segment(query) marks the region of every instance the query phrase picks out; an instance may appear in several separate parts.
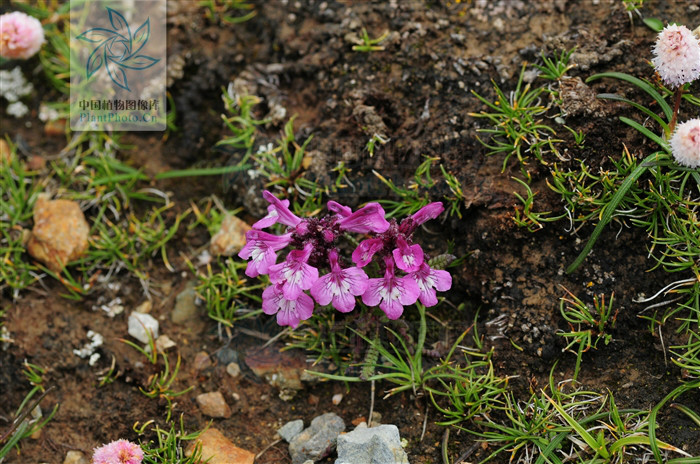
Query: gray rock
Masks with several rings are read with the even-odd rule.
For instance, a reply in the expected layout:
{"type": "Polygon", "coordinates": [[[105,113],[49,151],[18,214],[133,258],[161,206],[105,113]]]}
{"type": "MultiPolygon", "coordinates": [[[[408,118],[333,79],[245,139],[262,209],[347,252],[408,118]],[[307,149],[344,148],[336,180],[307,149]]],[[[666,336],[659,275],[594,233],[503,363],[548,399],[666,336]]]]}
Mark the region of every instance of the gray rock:
{"type": "Polygon", "coordinates": [[[382,425],[370,428],[360,425],[353,431],[339,436],[337,440],[338,458],[334,464],[408,464],[408,458],[401,445],[400,437],[398,429],[395,425],[382,425]]]}
{"type": "Polygon", "coordinates": [[[292,442],[290,441],[303,430],[304,426],[302,418],[297,420],[289,421],[277,431],[281,438],[288,442],[292,442]]]}
{"type": "Polygon", "coordinates": [[[334,448],[339,434],[345,430],[345,425],[342,419],[336,413],[327,413],[313,419],[309,427],[305,429],[291,440],[289,447],[289,451],[292,458],[292,464],[302,464],[308,460],[317,461],[328,455],[334,448]]]}
{"type": "Polygon", "coordinates": [[[195,289],[196,283],[193,281],[189,281],[184,288],[176,297],[175,306],[171,314],[171,318],[172,322],[179,324],[183,323],[191,319],[195,318],[197,312],[196,299],[196,293],[195,289]]]}
{"type": "Polygon", "coordinates": [[[238,362],[239,360],[237,351],[228,347],[223,347],[216,352],[215,355],[218,360],[220,364],[227,365],[233,362],[238,362]]]}

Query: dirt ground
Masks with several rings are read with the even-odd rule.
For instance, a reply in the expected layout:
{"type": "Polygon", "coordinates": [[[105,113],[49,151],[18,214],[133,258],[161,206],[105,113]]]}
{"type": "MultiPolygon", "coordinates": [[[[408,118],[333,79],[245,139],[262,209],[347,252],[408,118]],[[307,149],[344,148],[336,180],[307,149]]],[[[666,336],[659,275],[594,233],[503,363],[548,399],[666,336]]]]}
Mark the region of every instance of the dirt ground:
{"type": "MultiPolygon", "coordinates": [[[[220,93],[235,77],[245,80],[262,98],[261,115],[277,104],[296,117],[294,131],[302,137],[312,133],[313,170],[323,182],[340,159],[346,162],[357,190],[344,192],[338,200],[353,206],[389,194],[371,173],[373,169],[400,184],[410,179],[423,156],[437,156],[459,180],[467,198],[461,215],[428,226],[422,239],[439,253],[453,239],[455,256],[468,256],[459,268],[451,268],[454,284],[446,296],[456,306],[466,302],[465,311],[439,314],[448,319],[452,338],[471,324],[478,309],[481,333],[495,350],[494,360],[500,376],[513,376],[512,387],[525,393],[529,385],[544,385],[554,362],[557,381],[572,377],[576,356],[561,351],[565,344],[555,331],[567,328],[558,311],[564,287],[583,299],[614,292],[619,315],[611,344],[585,354],[579,379],[587,389],[612,392],[619,407],[650,409],[681,381],[681,371],[666,359],[660,338],[639,315],[644,306],[634,302],[641,294],[651,295],[675,278],[660,270],[651,272],[643,230],[608,228],[582,267],[570,276],[564,272],[593,230],[588,226],[571,235],[564,220],[532,234],[512,223],[519,168],[514,161],[501,173],[502,157],[490,156],[477,140],[477,129],[487,124],[468,115],[484,108],[471,91],[494,99],[491,79],[505,90],[513,90],[523,62],[535,62],[540,54],[577,47],[571,76],[584,78],[599,71],[619,71],[651,79],[654,70],[648,65],[655,34],[636,19],[633,28],[620,0],[503,0],[448,2],[407,1],[351,2],[278,0],[258,3],[253,20],[223,27],[209,22],[195,1],[173,1],[169,4],[169,61],[180,57],[186,64],[169,89],[176,104],[179,130],[163,141],[161,133],[127,133],[123,141],[135,147],[119,155],[150,175],[169,169],[234,163],[238,155],[213,147],[225,134],[220,117],[224,110],[220,93]],[[364,148],[372,129],[358,106],[372,106],[391,139],[371,157],[364,148]],[[384,52],[352,52],[352,40],[364,27],[373,38],[389,30],[384,52]]],[[[146,299],[136,279],[121,276],[118,293],[94,293],[78,303],[61,298],[61,284],[47,279],[12,302],[9,292],[2,295],[8,329],[15,342],[0,350],[0,430],[30,388],[21,373],[23,360],[48,368],[45,384],[55,386],[43,405],[60,404],[60,411],[37,438],[23,441],[21,455],[9,454],[6,463],[62,463],[67,450],[78,449],[90,454],[93,447],[120,437],[136,439],[132,424],[162,417],[166,403],[148,399],[138,391],[150,373],[133,350],[117,340],[126,336],[126,314],[146,299]],[[100,361],[93,367],[72,352],[86,342],[87,329],[104,335],[100,361]],[[119,295],[128,311],[112,320],[94,307],[119,295]],[[113,383],[98,389],[98,373],[108,367],[113,355],[120,375],[113,383]]],[[[182,413],[190,431],[207,425],[193,398],[201,392],[223,391],[234,412],[230,418],[213,420],[239,447],[258,453],[275,440],[276,429],[289,420],[303,418],[306,423],[323,412],[336,412],[348,423],[369,413],[370,385],[322,383],[308,386],[289,403],[278,398],[277,390],[253,374],[242,361],[242,376],[231,378],[220,361],[204,371],[193,368],[196,353],[234,349],[240,359],[265,340],[250,335],[251,331],[274,335],[277,326],[267,318],[233,328],[231,341],[219,336],[216,323],[203,314],[200,322],[184,326],[170,322],[174,296],[193,278],[183,261],[210,238],[201,234],[182,231],[168,248],[175,274],[155,260],[149,271],[155,289],[152,313],[161,320],[161,330],[176,342],[184,364],[175,386],[195,388],[177,400],[175,415],[182,413]],[[330,400],[338,392],[346,394],[338,406],[330,400]]],[[[557,131],[564,149],[576,156],[602,160],[622,154],[623,144],[638,158],[649,152],[649,143],[616,119],[632,110],[607,103],[593,112],[590,106],[566,118],[567,125],[586,134],[585,148],[579,148],[568,131],[557,131]]],[[[441,463],[440,444],[445,429],[434,424],[438,412],[429,409],[425,437],[421,440],[426,401],[405,394],[375,403],[383,422],[398,425],[411,463],[441,463]]],[[[158,187],[173,192],[181,211],[192,201],[216,193],[231,207],[244,206],[249,220],[261,215],[260,185],[250,195],[244,179],[234,176],[212,182],[164,181],[158,187]]],[[[660,417],[660,435],[694,455],[700,456],[700,429],[679,412],[667,409],[660,417]]],[[[645,16],[696,27],[700,24],[700,8],[692,1],[647,0],[641,10],[645,16]]],[[[21,136],[34,154],[50,157],[61,143],[6,117],[3,105],[2,135],[21,136]]],[[[533,161],[531,171],[540,211],[562,211],[561,200],[544,184],[546,170],[533,161]]],[[[453,460],[473,445],[475,438],[452,431],[449,450],[453,460]]],[[[291,463],[285,444],[274,445],[256,463],[291,463]]],[[[276,139],[283,121],[265,127],[259,145],[276,139]]],[[[593,90],[615,92],[619,83],[599,81],[593,90]]],[[[683,396],[687,405],[700,405],[700,391],[683,396]]],[[[665,347],[674,343],[673,327],[664,327],[665,347]]],[[[490,453],[480,446],[469,459],[475,463],[490,453]]]]}

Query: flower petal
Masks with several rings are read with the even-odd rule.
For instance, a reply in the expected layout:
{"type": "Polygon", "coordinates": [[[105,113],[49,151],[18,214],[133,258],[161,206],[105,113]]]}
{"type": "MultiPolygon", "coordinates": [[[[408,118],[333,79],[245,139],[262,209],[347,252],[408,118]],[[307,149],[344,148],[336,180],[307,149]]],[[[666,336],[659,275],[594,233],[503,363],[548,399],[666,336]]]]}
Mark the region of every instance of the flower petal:
{"type": "Polygon", "coordinates": [[[380,233],[384,232],[389,228],[389,224],[384,217],[385,213],[382,207],[377,203],[370,203],[348,216],[344,217],[338,221],[341,229],[358,233],[367,233],[371,232],[380,233]]]}

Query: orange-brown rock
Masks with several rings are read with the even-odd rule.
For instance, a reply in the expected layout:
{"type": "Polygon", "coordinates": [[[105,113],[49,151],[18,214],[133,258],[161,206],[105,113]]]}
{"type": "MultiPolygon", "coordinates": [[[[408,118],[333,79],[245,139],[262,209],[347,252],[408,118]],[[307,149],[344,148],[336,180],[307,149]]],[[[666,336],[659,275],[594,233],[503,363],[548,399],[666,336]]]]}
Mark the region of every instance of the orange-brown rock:
{"type": "Polygon", "coordinates": [[[88,237],[90,228],[79,206],[76,202],[68,200],[48,200],[43,194],[37,201],[34,208],[34,227],[27,245],[30,255],[46,264],[49,269],[55,272],[61,272],[65,265],[81,256],[88,249],[88,237]]]}
{"type": "Polygon", "coordinates": [[[248,451],[237,447],[230,441],[216,428],[209,428],[199,436],[199,438],[188,447],[185,453],[187,457],[191,456],[194,452],[196,444],[201,443],[201,462],[205,462],[209,458],[208,464],[254,464],[255,455],[248,451]]]}
{"type": "Polygon", "coordinates": [[[239,252],[246,243],[245,233],[251,229],[250,225],[233,215],[229,214],[224,217],[220,230],[212,237],[210,248],[211,255],[217,256],[219,255],[226,256],[231,256],[239,252]]]}

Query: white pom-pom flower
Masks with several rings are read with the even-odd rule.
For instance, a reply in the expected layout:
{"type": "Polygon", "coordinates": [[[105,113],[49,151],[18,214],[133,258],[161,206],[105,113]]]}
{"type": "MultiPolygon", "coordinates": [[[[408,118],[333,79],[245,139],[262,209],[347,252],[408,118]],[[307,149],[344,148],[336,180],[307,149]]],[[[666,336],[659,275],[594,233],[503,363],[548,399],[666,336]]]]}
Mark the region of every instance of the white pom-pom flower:
{"type": "Polygon", "coordinates": [[[679,164],[693,168],[700,168],[700,119],[693,119],[677,125],[670,142],[672,153],[675,159],[679,164]]]}
{"type": "Polygon", "coordinates": [[[676,25],[667,25],[659,34],[653,51],[655,55],[652,62],[665,84],[678,87],[686,83],[691,82],[700,77],[700,42],[687,27],[676,25]]]}

